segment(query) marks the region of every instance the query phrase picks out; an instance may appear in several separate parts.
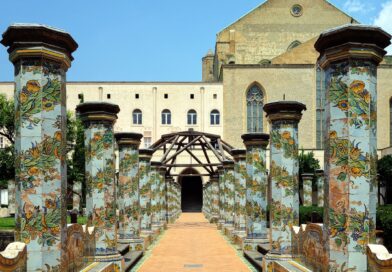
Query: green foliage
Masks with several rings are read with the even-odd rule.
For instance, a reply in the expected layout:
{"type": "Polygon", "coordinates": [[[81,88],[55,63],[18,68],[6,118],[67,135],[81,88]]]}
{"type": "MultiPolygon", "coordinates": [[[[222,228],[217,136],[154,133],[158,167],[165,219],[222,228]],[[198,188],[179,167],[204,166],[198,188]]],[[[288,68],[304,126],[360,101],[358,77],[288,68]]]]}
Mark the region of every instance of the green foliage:
{"type": "Polygon", "coordinates": [[[380,181],[384,184],[386,185],[387,182],[392,180],[392,156],[390,155],[386,156],[385,156],[379,160],[378,161],[377,165],[377,169],[379,176],[380,181]]]}
{"type": "Polygon", "coordinates": [[[391,237],[392,229],[392,205],[387,205],[385,206],[379,206],[377,209],[377,217],[376,224],[377,230],[383,230],[384,244],[388,249],[390,251],[392,251],[392,235],[391,237]]]}
{"type": "Polygon", "coordinates": [[[14,162],[15,159],[14,154],[14,146],[12,145],[5,148],[1,149],[0,150],[0,188],[7,188],[8,180],[13,179],[14,179],[15,175],[15,171],[14,162]]]}
{"type": "Polygon", "coordinates": [[[300,206],[299,219],[300,224],[306,224],[310,222],[311,222],[311,217],[313,212],[317,213],[317,219],[323,219],[323,207],[311,206],[300,206]]]}
{"type": "Polygon", "coordinates": [[[314,154],[315,153],[311,152],[305,154],[304,150],[301,150],[301,152],[299,155],[299,175],[300,175],[304,173],[315,173],[315,170],[320,169],[319,161],[318,160],[314,158],[314,154]]]}
{"type": "MultiPolygon", "coordinates": [[[[68,183],[70,187],[70,190],[72,190],[72,185],[76,183],[81,183],[83,195],[85,195],[86,184],[85,173],[85,159],[84,136],[84,128],[82,123],[79,118],[73,116],[69,112],[67,115],[68,119],[67,132],[67,142],[74,147],[71,149],[72,153],[67,160],[67,166],[68,168],[67,173],[68,183]]],[[[83,197],[80,199],[84,199],[83,197]]]]}
{"type": "MultiPolygon", "coordinates": [[[[13,217],[7,217],[5,218],[0,218],[0,230],[10,230],[15,229],[15,218],[13,217]]],[[[79,223],[77,224],[81,224],[83,225],[87,223],[87,217],[82,216],[78,216],[77,222],[79,223]]],[[[70,217],[69,215],[67,218],[67,223],[69,223],[71,222],[70,217]]]]}
{"type": "Polygon", "coordinates": [[[15,227],[15,218],[13,217],[6,217],[4,218],[0,218],[0,229],[5,230],[3,229],[7,230],[14,229],[15,227]]]}
{"type": "Polygon", "coordinates": [[[14,143],[14,134],[15,130],[14,125],[14,104],[13,100],[8,100],[4,94],[0,94],[0,136],[4,136],[5,137],[12,143],[14,143]]]}

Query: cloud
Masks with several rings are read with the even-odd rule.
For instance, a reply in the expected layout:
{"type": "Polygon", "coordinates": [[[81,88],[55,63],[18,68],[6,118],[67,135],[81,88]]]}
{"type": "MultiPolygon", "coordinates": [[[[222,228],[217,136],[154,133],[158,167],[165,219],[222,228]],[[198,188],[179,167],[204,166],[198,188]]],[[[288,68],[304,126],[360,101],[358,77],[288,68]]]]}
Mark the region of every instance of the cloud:
{"type": "Polygon", "coordinates": [[[344,5],[344,9],[348,11],[349,13],[362,12],[366,10],[366,7],[364,3],[360,0],[347,0],[344,5]]]}
{"type": "MultiPolygon", "coordinates": [[[[382,8],[379,13],[376,17],[373,23],[373,24],[378,26],[382,28],[386,31],[390,33],[392,33],[392,0],[389,0],[382,5],[382,8]]],[[[387,47],[388,54],[392,54],[392,46],[387,47]]]]}

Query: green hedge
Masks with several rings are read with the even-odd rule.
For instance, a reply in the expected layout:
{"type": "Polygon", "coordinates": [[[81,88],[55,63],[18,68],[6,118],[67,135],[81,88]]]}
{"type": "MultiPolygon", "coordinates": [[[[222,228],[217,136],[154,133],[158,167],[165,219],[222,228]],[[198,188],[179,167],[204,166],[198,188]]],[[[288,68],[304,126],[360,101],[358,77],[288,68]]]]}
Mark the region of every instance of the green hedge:
{"type": "MultiPolygon", "coordinates": [[[[14,217],[7,217],[5,218],[0,218],[0,231],[1,229],[5,230],[14,229],[15,227],[15,221],[14,217]]],[[[86,224],[87,220],[87,217],[84,217],[78,216],[78,220],[77,220],[79,224],[86,224]]],[[[70,223],[70,218],[68,215],[67,219],[67,223],[70,223]]]]}
{"type": "Polygon", "coordinates": [[[315,212],[317,213],[317,217],[319,222],[322,222],[323,218],[323,209],[322,207],[312,206],[300,206],[299,218],[300,224],[306,224],[310,222],[311,222],[311,216],[313,212],[315,212]]]}

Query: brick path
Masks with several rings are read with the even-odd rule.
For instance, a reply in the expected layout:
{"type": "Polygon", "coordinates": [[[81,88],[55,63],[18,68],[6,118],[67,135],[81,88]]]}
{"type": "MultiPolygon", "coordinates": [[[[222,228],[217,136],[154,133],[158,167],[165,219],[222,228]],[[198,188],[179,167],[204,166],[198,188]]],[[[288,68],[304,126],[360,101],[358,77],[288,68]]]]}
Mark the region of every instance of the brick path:
{"type": "Polygon", "coordinates": [[[245,264],[237,254],[236,250],[222,237],[214,224],[209,224],[201,213],[183,213],[175,223],[168,226],[168,229],[157,245],[152,251],[151,256],[143,263],[138,271],[143,272],[168,271],[172,272],[183,271],[211,271],[218,272],[233,271],[238,272],[247,271],[251,271],[245,264]]]}

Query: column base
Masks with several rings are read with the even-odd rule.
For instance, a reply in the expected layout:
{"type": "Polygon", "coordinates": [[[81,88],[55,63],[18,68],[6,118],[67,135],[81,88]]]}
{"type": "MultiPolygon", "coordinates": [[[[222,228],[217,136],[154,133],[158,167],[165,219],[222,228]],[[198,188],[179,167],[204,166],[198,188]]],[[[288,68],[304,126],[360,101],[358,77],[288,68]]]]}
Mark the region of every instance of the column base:
{"type": "Polygon", "coordinates": [[[125,244],[129,245],[129,251],[143,252],[144,250],[144,239],[142,238],[132,238],[130,239],[119,239],[118,242],[120,244],[125,244]]]}
{"type": "Polygon", "coordinates": [[[144,241],[144,249],[147,249],[152,243],[154,239],[154,232],[151,230],[143,230],[142,229],[140,237],[141,235],[141,237],[144,241]]]}
{"type": "Polygon", "coordinates": [[[243,238],[243,243],[242,245],[243,251],[258,251],[258,245],[262,245],[269,246],[270,241],[266,238],[246,238],[246,236],[244,240],[243,238]]]}
{"type": "Polygon", "coordinates": [[[119,271],[124,271],[125,269],[125,262],[123,256],[119,254],[114,254],[112,255],[103,255],[89,256],[85,256],[84,259],[86,263],[112,263],[115,268],[119,269],[119,271]]]}
{"type": "Polygon", "coordinates": [[[219,219],[220,218],[216,215],[213,215],[209,220],[210,223],[217,223],[219,219]]]}
{"type": "Polygon", "coordinates": [[[233,238],[234,226],[233,224],[227,223],[223,225],[223,233],[231,239],[233,238]]]}
{"type": "Polygon", "coordinates": [[[153,223],[151,227],[151,228],[154,233],[154,235],[158,236],[161,233],[163,226],[161,223],[153,223]]]}
{"type": "Polygon", "coordinates": [[[234,230],[233,235],[233,240],[234,244],[235,244],[242,247],[243,241],[245,240],[246,236],[246,231],[242,230],[234,230]]]}
{"type": "Polygon", "coordinates": [[[217,223],[217,226],[218,230],[223,230],[223,226],[225,223],[225,221],[221,219],[219,219],[217,223]]]}

